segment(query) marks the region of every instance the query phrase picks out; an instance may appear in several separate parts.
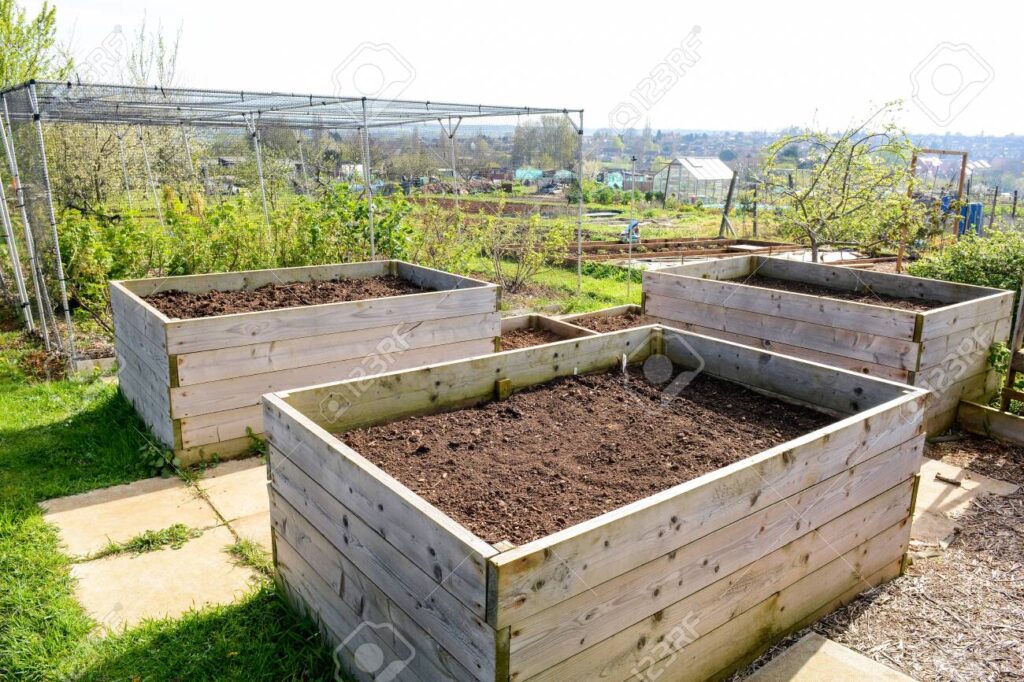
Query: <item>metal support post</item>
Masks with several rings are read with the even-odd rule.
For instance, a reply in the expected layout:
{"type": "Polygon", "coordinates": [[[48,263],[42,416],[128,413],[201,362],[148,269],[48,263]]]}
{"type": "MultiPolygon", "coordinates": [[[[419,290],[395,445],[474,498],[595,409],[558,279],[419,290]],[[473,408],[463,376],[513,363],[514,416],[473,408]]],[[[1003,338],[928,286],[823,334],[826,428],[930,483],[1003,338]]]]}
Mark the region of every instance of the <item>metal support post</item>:
{"type": "MultiPolygon", "coordinates": [[[[9,170],[11,174],[16,203],[22,222],[29,261],[29,268],[32,275],[40,327],[45,349],[49,352],[51,345],[47,320],[47,308],[49,304],[49,296],[42,276],[40,264],[36,253],[34,237],[31,228],[26,205],[24,189],[20,180],[20,175],[13,143],[13,131],[6,96],[2,99],[6,126],[12,132],[9,137],[0,123],[0,134],[8,161],[9,170]]],[[[52,310],[49,315],[52,319],[52,310]]]]}
{"type": "Polygon", "coordinates": [[[449,140],[449,148],[451,159],[451,167],[453,178],[453,193],[456,212],[459,210],[459,179],[456,164],[456,150],[455,135],[462,121],[462,117],[459,117],[453,128],[450,116],[449,117],[447,128],[441,119],[438,119],[439,124],[449,140]]]}
{"type": "Polygon", "coordinates": [[[632,253],[633,245],[632,226],[635,219],[635,193],[636,165],[637,159],[634,154],[631,158],[631,178],[630,201],[630,212],[627,230],[627,303],[631,302],[632,264],[632,253]]]}
{"type": "Polygon", "coordinates": [[[363,172],[364,186],[368,209],[368,223],[370,239],[371,260],[376,260],[376,240],[375,233],[372,179],[369,139],[368,118],[366,97],[362,97],[362,104],[363,124],[362,128],[363,142],[363,172]]]}
{"type": "Polygon", "coordinates": [[[144,165],[147,178],[147,182],[149,186],[154,207],[160,224],[165,228],[165,223],[161,204],[149,161],[148,153],[146,145],[142,126],[138,125],[138,135],[140,142],[143,155],[144,165]]]}
{"type": "Polygon", "coordinates": [[[126,193],[129,209],[134,211],[134,204],[132,195],[127,167],[124,139],[127,131],[123,132],[115,132],[115,136],[118,141],[119,153],[124,185],[126,193]]]}
{"type": "Polygon", "coordinates": [[[188,167],[193,182],[197,182],[198,179],[191,151],[189,138],[187,129],[182,125],[182,134],[188,167]]]}
{"type": "Polygon", "coordinates": [[[68,299],[65,275],[62,259],[56,218],[49,174],[42,126],[35,85],[31,84],[29,90],[38,142],[40,155],[40,162],[50,225],[52,234],[55,265],[58,278],[60,297],[60,302],[66,327],[68,360],[73,369],[76,358],[74,335],[68,299]]]}
{"type": "Polygon", "coordinates": [[[268,232],[268,240],[270,240],[271,223],[270,222],[268,204],[266,195],[261,143],[259,131],[257,123],[251,116],[246,115],[245,118],[246,125],[253,141],[257,166],[258,179],[261,197],[262,207],[268,232]]]}
{"type": "Polygon", "coordinates": [[[8,254],[11,262],[19,312],[25,323],[26,328],[29,332],[33,332],[35,327],[30,302],[26,288],[15,239],[13,226],[8,209],[6,196],[2,181],[0,181],[0,218],[3,228],[3,237],[7,245],[8,254]]]}

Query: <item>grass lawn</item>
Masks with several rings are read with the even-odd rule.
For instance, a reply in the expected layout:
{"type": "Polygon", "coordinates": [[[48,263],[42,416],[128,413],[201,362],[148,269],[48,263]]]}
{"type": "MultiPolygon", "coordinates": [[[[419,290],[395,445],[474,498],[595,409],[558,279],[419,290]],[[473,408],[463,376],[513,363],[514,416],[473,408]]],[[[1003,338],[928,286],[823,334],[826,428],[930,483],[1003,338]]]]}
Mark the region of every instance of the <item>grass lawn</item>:
{"type": "Polygon", "coordinates": [[[302,622],[289,611],[268,579],[237,604],[204,610],[179,619],[158,620],[106,637],[97,637],[90,620],[74,599],[68,559],[59,551],[56,532],[43,521],[37,501],[146,478],[148,471],[138,452],[148,441],[144,426],[114,386],[92,379],[39,382],[28,379],[18,362],[31,348],[18,332],[0,332],[0,680],[158,680],[162,679],[239,680],[334,679],[332,656],[311,624],[302,622]]]}

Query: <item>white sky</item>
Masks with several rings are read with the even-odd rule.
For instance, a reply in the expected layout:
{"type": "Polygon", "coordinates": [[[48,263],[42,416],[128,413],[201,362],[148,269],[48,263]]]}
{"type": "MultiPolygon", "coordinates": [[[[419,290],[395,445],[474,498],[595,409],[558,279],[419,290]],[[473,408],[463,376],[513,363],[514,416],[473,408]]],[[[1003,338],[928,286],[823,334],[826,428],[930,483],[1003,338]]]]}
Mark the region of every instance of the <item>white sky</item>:
{"type": "MultiPolygon", "coordinates": [[[[183,26],[178,84],[205,87],[329,94],[336,92],[334,72],[341,65],[342,94],[354,94],[352,73],[366,91],[375,72],[357,66],[374,59],[403,98],[497,104],[584,108],[586,128],[608,127],[610,114],[624,101],[629,115],[649,116],[654,128],[772,130],[789,125],[844,126],[886,100],[904,98],[906,111],[901,121],[911,132],[1022,133],[1023,61],[1019,47],[1024,5],[1017,2],[995,3],[867,1],[842,3],[720,2],[631,3],[509,2],[312,2],[298,0],[284,2],[57,0],[60,34],[80,60],[101,44],[118,25],[130,32],[146,16],[152,26],[161,21],[168,36],[183,26]],[[693,26],[699,26],[698,61],[650,107],[630,93],[684,40],[693,26]],[[912,100],[911,74],[922,61],[920,95],[929,115],[912,100]],[[388,45],[401,57],[390,62],[387,51],[355,51],[364,43],[388,45]],[[942,43],[971,46],[972,50],[937,49],[942,43]]],[[[40,6],[36,0],[24,0],[30,10],[40,6]]]]}

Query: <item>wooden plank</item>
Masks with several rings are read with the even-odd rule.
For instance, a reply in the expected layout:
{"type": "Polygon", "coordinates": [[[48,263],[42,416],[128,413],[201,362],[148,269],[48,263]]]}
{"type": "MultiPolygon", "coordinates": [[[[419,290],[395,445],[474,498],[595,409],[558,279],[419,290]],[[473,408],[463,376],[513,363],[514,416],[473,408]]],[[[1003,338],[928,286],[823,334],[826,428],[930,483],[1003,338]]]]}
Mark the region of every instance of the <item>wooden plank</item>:
{"type": "Polygon", "coordinates": [[[255,444],[252,438],[244,436],[241,437],[198,446],[176,449],[174,454],[182,461],[183,465],[188,466],[202,462],[221,461],[250,455],[254,453],[255,444]]]}
{"type": "Polygon", "coordinates": [[[162,351],[166,351],[167,347],[165,325],[169,319],[154,308],[150,306],[137,295],[130,290],[125,282],[111,281],[109,288],[115,329],[120,319],[131,325],[142,334],[143,338],[151,342],[162,351]]]}
{"type": "Polygon", "coordinates": [[[255,434],[263,433],[262,405],[253,405],[246,407],[204,414],[178,420],[182,448],[191,448],[244,437],[248,434],[247,427],[255,434]]]}
{"type": "Polygon", "coordinates": [[[389,599],[355,572],[342,575],[340,566],[335,567],[337,577],[327,582],[307,560],[283,538],[276,538],[279,570],[289,586],[301,586],[306,589],[310,606],[322,617],[330,611],[334,612],[337,625],[350,628],[337,633],[341,637],[346,637],[358,628],[360,637],[365,634],[391,658],[385,660],[408,661],[398,680],[411,674],[426,682],[434,680],[466,680],[479,679],[456,662],[432,638],[389,599]]]}
{"type": "MultiPolygon", "coordinates": [[[[662,658],[654,653],[660,649],[656,644],[667,641],[679,648],[690,641],[698,642],[731,620],[825,567],[832,566],[841,557],[860,552],[889,554],[891,562],[896,558],[896,552],[905,546],[909,525],[904,505],[897,507],[894,515],[887,499],[877,504],[869,503],[846,514],[821,530],[823,535],[810,534],[768,555],[741,571],[725,577],[696,593],[641,621],[624,628],[604,640],[590,642],[587,648],[538,673],[530,680],[601,679],[628,679],[631,672],[662,658]],[[880,522],[894,517],[892,525],[879,527],[880,522]],[[858,527],[857,523],[861,518],[872,525],[858,527]],[[686,633],[677,632],[682,625],[686,633]]],[[[513,655],[511,667],[514,679],[526,679],[527,668],[513,655]]],[[[902,500],[911,486],[901,484],[895,488],[902,500]]]]}
{"type": "Polygon", "coordinates": [[[971,400],[983,396],[991,395],[998,385],[998,378],[994,372],[986,370],[980,373],[957,380],[952,383],[940,385],[935,393],[934,391],[925,405],[928,412],[940,413],[953,408],[962,400],[971,400]],[[937,391],[941,387],[941,392],[937,391]]]}
{"type": "Polygon", "coordinates": [[[634,304],[626,304],[592,311],[558,316],[557,319],[574,324],[581,320],[610,317],[616,317],[630,313],[637,315],[643,314],[641,306],[634,304]]]}
{"type": "Polygon", "coordinates": [[[571,339],[592,336],[598,333],[563,321],[540,315],[536,317],[536,323],[539,328],[548,330],[565,339],[571,339]]]}
{"type": "Polygon", "coordinates": [[[690,323],[673,321],[649,316],[656,322],[685,331],[721,339],[785,355],[789,355],[887,380],[905,382],[909,379],[909,370],[899,369],[844,356],[831,354],[740,334],[713,329],[690,323]]]}
{"type": "Polygon", "coordinates": [[[910,341],[837,328],[827,325],[772,317],[726,307],[699,303],[657,295],[648,295],[646,299],[646,311],[653,316],[674,321],[688,322],[707,327],[834,354],[843,354],[873,363],[910,370],[916,367],[919,344],[910,341]]]}
{"type": "Polygon", "coordinates": [[[334,437],[272,394],[264,400],[265,425],[269,442],[307,475],[329,491],[397,549],[478,615],[486,601],[486,559],[495,553],[491,547],[334,437]]]}
{"type": "Polygon", "coordinates": [[[493,351],[493,336],[468,341],[390,352],[328,363],[222,380],[171,389],[171,414],[176,419],[259,404],[260,397],[265,393],[290,389],[331,379],[340,380],[356,378],[385,371],[396,371],[443,361],[485,354],[493,351]]]}
{"type": "Polygon", "coordinates": [[[328,384],[279,393],[285,402],[313,421],[339,432],[428,412],[486,401],[493,397],[494,381],[510,378],[514,391],[559,377],[598,371],[620,366],[624,355],[632,362],[642,362],[649,355],[651,342],[661,334],[654,326],[564,341],[435,365],[414,371],[385,373],[357,380],[328,384]],[[334,400],[345,407],[340,414],[322,413],[321,406],[334,400]]]}
{"type": "MultiPolygon", "coordinates": [[[[839,519],[881,518],[869,537],[909,516],[912,493],[912,477],[920,467],[924,441],[923,435],[781,501],[628,572],[514,624],[511,643],[512,671],[519,671],[523,680],[657,613],[736,572],[749,573],[756,562],[773,565],[767,557],[807,536],[807,551],[830,552],[828,560],[864,541],[864,537],[839,550],[834,545],[853,540],[849,537],[836,538],[831,530],[823,536],[825,526],[842,526],[847,536],[857,529],[839,519]],[[905,482],[891,489],[892,480],[905,482]]],[[[751,606],[786,584],[771,583],[771,589],[760,588],[751,606]]],[[[806,564],[795,567],[793,581],[810,570],[806,564]]],[[[735,578],[732,585],[743,584],[743,578],[735,578]]],[[[772,570],[780,570],[776,559],[772,570]]]]}
{"type": "Polygon", "coordinates": [[[949,430],[956,422],[957,407],[955,405],[938,412],[933,410],[926,413],[925,426],[926,433],[930,435],[937,435],[942,434],[949,430]]]}
{"type": "Polygon", "coordinates": [[[166,381],[155,375],[151,368],[131,350],[131,346],[120,339],[115,339],[115,350],[119,368],[119,382],[122,392],[140,415],[155,437],[168,447],[174,447],[175,443],[170,410],[170,402],[166,381]]]}
{"type": "Polygon", "coordinates": [[[472,278],[402,261],[391,261],[393,269],[398,276],[423,288],[439,291],[480,287],[495,288],[494,284],[481,280],[472,278]]]}
{"type": "MultiPolygon", "coordinates": [[[[272,520],[275,536],[289,545],[337,592],[342,593],[346,602],[359,604],[367,595],[379,604],[388,601],[400,609],[423,629],[450,657],[455,659],[478,680],[494,680],[496,669],[496,633],[445,591],[438,589],[427,576],[411,565],[399,565],[390,570],[378,561],[368,565],[376,572],[369,574],[347,556],[344,530],[335,537],[343,540],[340,548],[322,534],[297,511],[272,491],[272,520]],[[416,589],[408,587],[409,578],[419,581],[416,589]]],[[[345,518],[351,519],[352,515],[345,511],[345,518]]]]}
{"type": "Polygon", "coordinates": [[[970,432],[992,438],[996,438],[1017,445],[1024,445],[1024,418],[1011,413],[1003,412],[993,408],[970,401],[961,401],[957,414],[957,421],[962,428],[970,432]]]}
{"type": "Polygon", "coordinates": [[[749,275],[757,266],[760,261],[757,256],[740,255],[742,256],[729,257],[711,261],[696,262],[668,268],[662,268],[655,271],[649,271],[642,274],[645,285],[649,274],[659,273],[670,274],[680,274],[699,278],[723,280],[749,275]]]}
{"type": "Polygon", "coordinates": [[[749,662],[787,634],[807,626],[856,599],[860,594],[899,576],[901,560],[893,561],[872,572],[886,557],[863,553],[873,548],[864,548],[847,554],[815,573],[725,624],[714,632],[683,649],[676,658],[667,657],[650,668],[663,671],[667,679],[686,681],[706,680],[716,675],[713,667],[729,661],[725,668],[733,670],[738,662],[749,662]],[[838,585],[848,586],[844,592],[837,592],[838,585]]]}
{"type": "Polygon", "coordinates": [[[239,313],[214,317],[171,321],[166,325],[169,352],[175,355],[235,346],[284,340],[414,322],[494,312],[498,309],[498,287],[476,287],[467,289],[421,293],[367,300],[324,304],[267,311],[239,313]]]}
{"type": "Polygon", "coordinates": [[[698,362],[702,369],[717,377],[819,408],[826,408],[838,414],[848,415],[907,395],[910,390],[907,386],[829,366],[713,338],[666,328],[663,333],[665,352],[676,364],[692,367],[698,362]]]}
{"type": "Polygon", "coordinates": [[[495,595],[489,621],[499,628],[519,621],[663,555],[666,547],[679,547],[794,494],[921,434],[923,395],[917,393],[864,412],[639,501],[499,555],[493,558],[495,595]]]}
{"type": "Polygon", "coordinates": [[[500,317],[497,311],[460,317],[429,320],[279,341],[237,346],[176,356],[179,386],[184,386],[364,357],[373,354],[448,344],[483,338],[493,338],[499,334],[500,317]]]}
{"type": "Polygon", "coordinates": [[[910,275],[852,269],[847,267],[770,257],[758,256],[760,264],[758,271],[761,275],[852,291],[872,290],[876,293],[907,299],[929,300],[952,304],[975,300],[1002,292],[998,289],[909,276],[910,275]]]}
{"type": "Polygon", "coordinates": [[[945,336],[989,322],[1011,318],[1014,293],[994,289],[991,295],[922,313],[923,321],[921,339],[925,340],[945,336]]]}
{"type": "Polygon", "coordinates": [[[224,291],[252,290],[265,285],[328,280],[342,278],[365,278],[385,275],[390,273],[390,261],[366,262],[337,264],[216,273],[141,279],[120,281],[120,285],[140,298],[146,298],[156,293],[173,290],[195,293],[205,293],[213,290],[224,291]]]}
{"type": "Polygon", "coordinates": [[[770,289],[735,281],[726,282],[653,272],[645,274],[644,291],[649,296],[660,296],[741,310],[753,313],[820,324],[824,322],[837,328],[913,341],[916,313],[887,306],[824,298],[820,296],[770,289]]]}
{"type": "Polygon", "coordinates": [[[1011,322],[1009,318],[1005,318],[987,322],[943,336],[933,338],[923,341],[920,356],[920,368],[930,367],[959,356],[969,353],[973,350],[980,347],[988,348],[994,343],[1007,341],[1009,337],[1011,322]]]}

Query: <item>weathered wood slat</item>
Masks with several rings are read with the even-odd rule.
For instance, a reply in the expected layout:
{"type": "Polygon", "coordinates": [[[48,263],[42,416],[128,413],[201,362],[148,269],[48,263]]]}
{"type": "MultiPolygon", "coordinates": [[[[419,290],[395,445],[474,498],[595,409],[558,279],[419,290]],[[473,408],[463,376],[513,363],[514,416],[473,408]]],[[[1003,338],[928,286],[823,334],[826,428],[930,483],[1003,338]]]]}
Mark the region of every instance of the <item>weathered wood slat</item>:
{"type": "MultiPolygon", "coordinates": [[[[657,655],[659,642],[668,641],[674,650],[682,649],[689,642],[698,643],[714,634],[732,618],[743,614],[826,567],[836,568],[842,557],[854,558],[858,553],[879,554],[890,563],[896,561],[900,550],[905,551],[909,528],[905,504],[893,506],[887,498],[876,503],[870,502],[846,514],[822,529],[820,538],[812,533],[767,555],[762,559],[641,621],[629,626],[544,670],[535,672],[513,654],[511,666],[513,680],[618,679],[628,679],[632,670],[641,670],[663,657],[657,655]],[[871,526],[858,526],[861,518],[871,526]],[[879,525],[892,519],[890,526],[879,525]]],[[[731,657],[718,655],[701,645],[712,667],[724,667],[731,657]]],[[[845,584],[820,585],[819,589],[832,589],[837,595],[846,592],[857,583],[848,579],[845,584]]],[[[896,487],[900,500],[905,500],[911,486],[902,483],[896,487]]]]}
{"type": "Polygon", "coordinates": [[[557,666],[532,679],[542,682],[570,679],[634,679],[647,671],[657,671],[657,677],[677,681],[694,682],[713,678],[719,669],[731,667],[731,662],[750,656],[750,651],[759,653],[812,615],[827,613],[853,600],[861,593],[898,575],[901,561],[890,558],[894,552],[883,544],[889,537],[885,536],[876,543],[869,541],[842,555],[746,611],[729,614],[730,618],[717,628],[705,634],[701,625],[703,616],[698,613],[683,614],[680,620],[665,625],[672,638],[661,647],[658,641],[634,640],[632,650],[602,665],[597,661],[580,661],[585,665],[557,666]]]}
{"type": "Polygon", "coordinates": [[[156,293],[174,290],[192,293],[205,293],[213,290],[224,291],[252,290],[270,284],[281,284],[314,281],[323,281],[340,278],[353,279],[374,277],[390,274],[390,261],[376,261],[356,263],[337,264],[216,273],[129,280],[120,282],[125,288],[140,298],[145,298],[156,293]]]}
{"type": "Polygon", "coordinates": [[[789,345],[745,335],[713,329],[690,323],[667,320],[650,316],[656,322],[685,331],[721,339],[785,355],[789,355],[887,380],[905,382],[909,379],[909,370],[899,369],[862,360],[789,345]]]}
{"type": "Polygon", "coordinates": [[[175,454],[186,467],[200,462],[221,461],[227,459],[254,454],[257,443],[249,435],[197,446],[176,449],[175,454]]]}
{"type": "MultiPolygon", "coordinates": [[[[335,537],[343,540],[340,548],[334,544],[276,493],[272,492],[273,526],[276,539],[284,541],[301,556],[337,592],[341,592],[346,602],[359,604],[367,595],[379,604],[387,600],[416,622],[450,657],[456,659],[475,679],[493,681],[496,673],[496,633],[480,619],[474,616],[461,604],[414,567],[400,564],[390,571],[380,561],[358,565],[346,553],[350,543],[344,541],[344,529],[335,537]],[[415,589],[404,584],[405,577],[418,575],[422,578],[415,589]],[[375,571],[371,573],[364,570],[367,565],[375,571]]],[[[344,518],[351,520],[354,516],[346,512],[344,518]]],[[[389,559],[396,559],[393,552],[389,559]]]]}
{"type": "Polygon", "coordinates": [[[315,305],[269,311],[241,313],[214,317],[171,321],[166,326],[169,352],[175,355],[235,346],[276,341],[349,331],[370,327],[381,327],[448,317],[456,317],[493,312],[497,309],[498,287],[476,287],[467,289],[421,293],[377,299],[315,305]]]}
{"type": "Polygon", "coordinates": [[[926,340],[922,342],[919,364],[920,368],[928,368],[962,355],[967,354],[978,348],[986,349],[994,343],[1008,341],[1011,321],[1009,317],[983,323],[976,326],[946,335],[926,340]]]}
{"type": "Polygon", "coordinates": [[[145,340],[150,341],[161,351],[166,351],[167,346],[164,326],[168,320],[164,315],[144,302],[141,298],[129,290],[125,282],[112,281],[109,286],[115,329],[118,321],[125,321],[137,330],[145,340]]]}
{"type": "Polygon", "coordinates": [[[633,304],[627,304],[601,309],[594,311],[557,316],[559,320],[573,324],[577,324],[580,320],[621,316],[630,313],[637,315],[643,314],[641,306],[633,304]]]}
{"type": "Polygon", "coordinates": [[[346,637],[360,627],[359,635],[368,634],[369,640],[379,646],[392,657],[386,660],[407,661],[407,666],[402,672],[402,676],[412,674],[425,682],[436,680],[468,680],[481,679],[466,670],[437,645],[431,637],[390,600],[355,570],[342,574],[341,566],[323,567],[332,569],[337,577],[327,580],[294,548],[283,538],[275,538],[279,565],[284,567],[282,573],[286,575],[288,584],[305,586],[309,593],[310,605],[322,616],[332,610],[339,625],[350,626],[336,635],[346,637]]]}
{"type": "Polygon", "coordinates": [[[508,378],[515,390],[559,377],[602,370],[621,365],[622,355],[637,363],[647,358],[651,342],[661,334],[653,327],[642,327],[617,333],[562,341],[541,346],[470,358],[463,361],[444,363],[409,372],[388,373],[353,381],[309,387],[299,391],[285,391],[280,394],[285,402],[307,417],[338,432],[435,410],[440,406],[453,407],[489,400],[493,395],[495,381],[508,378]],[[321,414],[321,406],[325,401],[336,400],[346,406],[341,416],[321,414]]]}
{"type": "Polygon", "coordinates": [[[991,290],[993,294],[975,300],[971,300],[922,313],[923,321],[921,339],[926,340],[946,336],[965,329],[970,329],[988,322],[1008,318],[1012,315],[1013,292],[991,290]]]}
{"type": "MultiPolygon", "coordinates": [[[[920,466],[924,440],[923,435],[714,532],[616,578],[592,587],[572,598],[515,624],[511,641],[512,670],[521,670],[521,680],[615,634],[631,623],[637,623],[735,572],[750,573],[750,565],[809,535],[807,552],[834,549],[833,535],[821,535],[828,524],[841,525],[848,536],[855,529],[849,524],[833,523],[841,519],[881,518],[869,537],[909,516],[913,478],[920,466]],[[893,479],[905,482],[891,489],[893,479]],[[842,514],[843,510],[856,506],[855,510],[842,514]]],[[[753,592],[748,584],[743,598],[754,598],[750,605],[768,597],[779,585],[766,592],[753,592]]],[[[797,568],[804,573],[812,569],[805,564],[797,568]]],[[[833,551],[845,552],[857,543],[833,551]]],[[[851,538],[834,538],[841,545],[851,538]]]]}
{"type": "Polygon", "coordinates": [[[244,437],[248,434],[247,427],[255,434],[263,433],[262,405],[253,405],[241,408],[204,414],[178,420],[183,448],[190,448],[244,437]]]}
{"type": "Polygon", "coordinates": [[[455,343],[497,336],[501,317],[496,311],[463,317],[429,320],[279,341],[237,346],[176,356],[179,387],[328,363],[373,355],[455,343]]]}
{"type": "Polygon", "coordinates": [[[340,501],[417,566],[478,615],[486,602],[486,559],[496,553],[490,546],[430,505],[421,498],[275,396],[265,397],[264,410],[268,441],[308,476],[338,496],[340,501]]]}
{"type": "Polygon", "coordinates": [[[717,305],[710,305],[656,295],[648,295],[645,310],[655,317],[697,324],[709,328],[746,335],[833,354],[843,354],[873,363],[886,365],[902,369],[915,369],[919,345],[914,342],[832,327],[824,319],[822,324],[773,317],[717,305]]]}
{"type": "Polygon", "coordinates": [[[498,628],[515,623],[663,555],[666,548],[682,546],[919,435],[922,431],[923,394],[915,393],[883,405],[652,496],[492,558],[496,595],[489,621],[498,628]]]}
{"type": "Polygon", "coordinates": [[[739,280],[726,282],[685,276],[660,275],[652,272],[643,287],[648,296],[662,296],[705,304],[723,306],[753,313],[820,324],[824,321],[837,328],[913,341],[916,314],[910,311],[861,303],[746,285],[739,280]]]}
{"type": "Polygon", "coordinates": [[[1024,418],[1017,415],[1000,411],[994,408],[968,401],[959,402],[957,421],[963,429],[976,434],[999,439],[1018,445],[1024,445],[1024,418]]]}
{"type": "Polygon", "coordinates": [[[396,351],[322,364],[298,367],[290,369],[210,382],[171,389],[171,414],[175,419],[259,404],[260,396],[265,393],[286,390],[327,380],[345,380],[390,371],[396,371],[457,358],[486,354],[493,350],[493,336],[468,341],[396,351]]]}
{"type": "Polygon", "coordinates": [[[698,366],[715,376],[776,395],[844,415],[852,414],[870,406],[907,395],[909,390],[906,386],[880,380],[837,368],[709,337],[696,335],[672,329],[665,329],[663,333],[665,353],[677,364],[690,367],[698,366]]]}
{"type": "Polygon", "coordinates": [[[928,300],[951,304],[974,300],[1001,292],[997,289],[956,283],[932,279],[913,277],[908,275],[852,269],[847,267],[812,263],[787,259],[758,256],[760,264],[758,272],[766,276],[793,280],[851,291],[865,291],[870,289],[876,293],[907,299],[928,300]]]}
{"type": "Polygon", "coordinates": [[[649,274],[661,273],[670,274],[686,274],[690,276],[708,279],[725,280],[750,275],[759,265],[762,260],[755,256],[735,256],[712,261],[698,262],[670,268],[665,268],[655,271],[645,272],[643,276],[645,284],[649,274]]]}
{"type": "Polygon", "coordinates": [[[541,329],[550,331],[563,339],[571,339],[589,336],[593,336],[597,332],[572,325],[560,320],[537,314],[527,314],[518,316],[503,318],[501,322],[501,330],[502,334],[515,330],[524,329],[541,329]]]}

